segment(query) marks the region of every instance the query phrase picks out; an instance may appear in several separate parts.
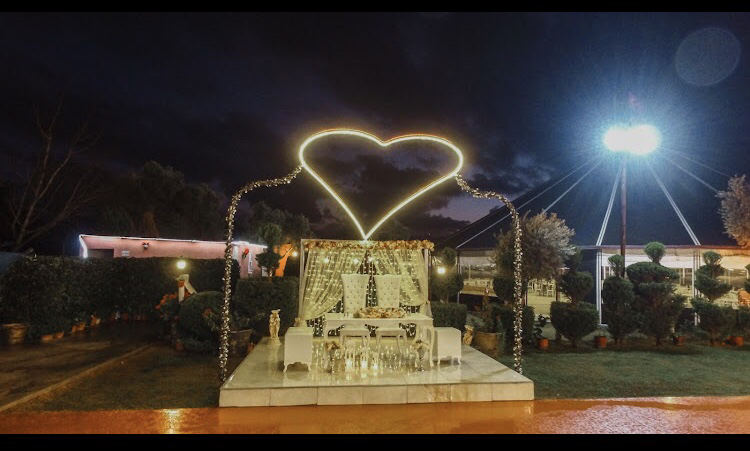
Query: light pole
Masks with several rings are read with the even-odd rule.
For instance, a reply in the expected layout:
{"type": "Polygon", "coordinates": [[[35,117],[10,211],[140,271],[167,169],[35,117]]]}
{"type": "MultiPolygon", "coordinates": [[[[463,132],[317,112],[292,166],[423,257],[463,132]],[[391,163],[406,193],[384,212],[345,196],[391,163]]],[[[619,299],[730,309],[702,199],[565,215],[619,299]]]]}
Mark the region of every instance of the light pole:
{"type": "Polygon", "coordinates": [[[621,202],[621,234],[620,253],[624,261],[626,253],[626,223],[627,199],[626,195],[627,181],[627,164],[629,155],[645,156],[655,150],[660,144],[661,140],[661,136],[657,128],[651,125],[643,124],[639,125],[619,125],[611,127],[605,134],[603,140],[606,147],[613,152],[618,152],[622,154],[622,159],[620,180],[621,202]]]}

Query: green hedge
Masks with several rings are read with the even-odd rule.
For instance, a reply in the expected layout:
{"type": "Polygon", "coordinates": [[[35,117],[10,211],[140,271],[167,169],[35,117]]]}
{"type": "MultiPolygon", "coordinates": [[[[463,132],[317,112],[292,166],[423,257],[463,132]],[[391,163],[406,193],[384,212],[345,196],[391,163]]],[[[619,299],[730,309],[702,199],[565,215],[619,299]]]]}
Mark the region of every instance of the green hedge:
{"type": "MultiPolygon", "coordinates": [[[[512,348],[515,335],[514,330],[514,315],[512,306],[508,305],[503,305],[493,304],[493,316],[499,316],[503,328],[505,332],[506,348],[512,348]]],[[[522,341],[526,344],[532,344],[534,340],[534,327],[535,317],[534,308],[530,306],[524,306],[522,316],[522,341]]]]}
{"type": "MultiPolygon", "coordinates": [[[[116,311],[157,316],[159,312],[154,308],[165,294],[177,292],[176,277],[181,273],[190,273],[190,282],[197,291],[221,290],[224,264],[223,259],[186,259],[188,266],[183,271],[176,268],[177,258],[146,258],[84,259],[76,257],[49,257],[41,256],[20,259],[12,264],[0,279],[0,323],[21,322],[30,324],[32,337],[45,333],[67,330],[74,321],[86,320],[92,313],[104,318],[116,311]]],[[[233,262],[233,281],[239,277],[239,265],[233,262]]]]}
{"type": "Polygon", "coordinates": [[[275,277],[271,278],[246,278],[238,280],[233,297],[231,308],[233,312],[241,317],[250,318],[250,327],[263,336],[269,336],[269,319],[271,310],[280,309],[280,336],[284,334],[288,328],[294,324],[294,320],[298,315],[299,278],[295,277],[275,277]]]}
{"type": "Polygon", "coordinates": [[[179,312],[179,330],[190,338],[210,342],[218,345],[218,331],[220,324],[220,314],[223,301],[223,293],[216,291],[204,291],[191,296],[184,300],[181,304],[179,312]]]}
{"type": "Polygon", "coordinates": [[[447,302],[432,302],[430,305],[433,317],[433,323],[435,327],[452,327],[460,330],[463,335],[465,325],[467,320],[467,306],[462,304],[447,302]]]}

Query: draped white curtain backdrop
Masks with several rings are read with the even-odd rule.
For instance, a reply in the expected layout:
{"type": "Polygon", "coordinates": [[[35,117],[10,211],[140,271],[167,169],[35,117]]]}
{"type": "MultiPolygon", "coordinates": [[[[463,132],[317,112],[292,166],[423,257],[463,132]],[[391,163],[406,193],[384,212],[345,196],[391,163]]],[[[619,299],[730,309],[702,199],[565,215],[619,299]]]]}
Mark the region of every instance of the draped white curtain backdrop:
{"type": "Polygon", "coordinates": [[[378,274],[386,274],[399,275],[402,277],[401,290],[401,304],[409,306],[419,306],[427,302],[427,274],[423,254],[421,249],[398,249],[394,250],[386,249],[381,250],[377,249],[371,251],[378,274]]]}
{"type": "Polygon", "coordinates": [[[356,272],[362,263],[365,253],[365,249],[342,249],[330,250],[317,248],[309,250],[304,272],[304,288],[301,318],[305,320],[312,320],[325,314],[343,298],[343,285],[341,275],[356,272]]]}

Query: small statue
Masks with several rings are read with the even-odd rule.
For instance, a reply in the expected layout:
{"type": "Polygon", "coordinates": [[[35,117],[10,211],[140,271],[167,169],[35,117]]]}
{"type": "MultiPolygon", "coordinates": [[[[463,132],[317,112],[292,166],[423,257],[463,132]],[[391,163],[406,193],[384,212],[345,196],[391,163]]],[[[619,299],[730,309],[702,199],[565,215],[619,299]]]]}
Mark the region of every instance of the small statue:
{"type": "Polygon", "coordinates": [[[273,341],[278,341],[280,336],[278,336],[280,325],[280,319],[279,315],[280,309],[276,309],[271,311],[269,322],[270,340],[273,341]]]}
{"type": "Polygon", "coordinates": [[[297,317],[294,322],[294,327],[301,327],[303,322],[303,320],[301,318],[297,317]]]}
{"type": "Polygon", "coordinates": [[[465,332],[462,340],[463,344],[467,345],[471,345],[473,339],[474,331],[474,327],[469,325],[465,325],[465,332]]]}

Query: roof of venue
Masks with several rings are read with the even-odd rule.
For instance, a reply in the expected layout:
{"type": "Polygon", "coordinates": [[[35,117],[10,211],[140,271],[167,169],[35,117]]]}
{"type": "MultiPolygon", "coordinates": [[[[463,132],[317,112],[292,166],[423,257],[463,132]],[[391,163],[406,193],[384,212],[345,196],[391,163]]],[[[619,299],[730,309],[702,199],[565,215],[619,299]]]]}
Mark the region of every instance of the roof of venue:
{"type": "MultiPolygon", "coordinates": [[[[720,201],[716,195],[719,190],[726,190],[730,174],[725,170],[719,170],[684,153],[672,151],[667,153],[656,152],[648,157],[629,157],[627,161],[626,182],[627,245],[641,246],[655,240],[671,246],[737,246],[736,242],[724,233],[724,227],[719,211],[720,201]]],[[[620,244],[620,181],[622,160],[611,155],[599,155],[523,194],[512,201],[519,213],[533,215],[543,212],[556,213],[575,233],[572,241],[579,246],[615,246],[620,244]]],[[[511,220],[508,208],[503,205],[438,244],[464,250],[495,247],[497,231],[508,229],[511,220]]]]}

